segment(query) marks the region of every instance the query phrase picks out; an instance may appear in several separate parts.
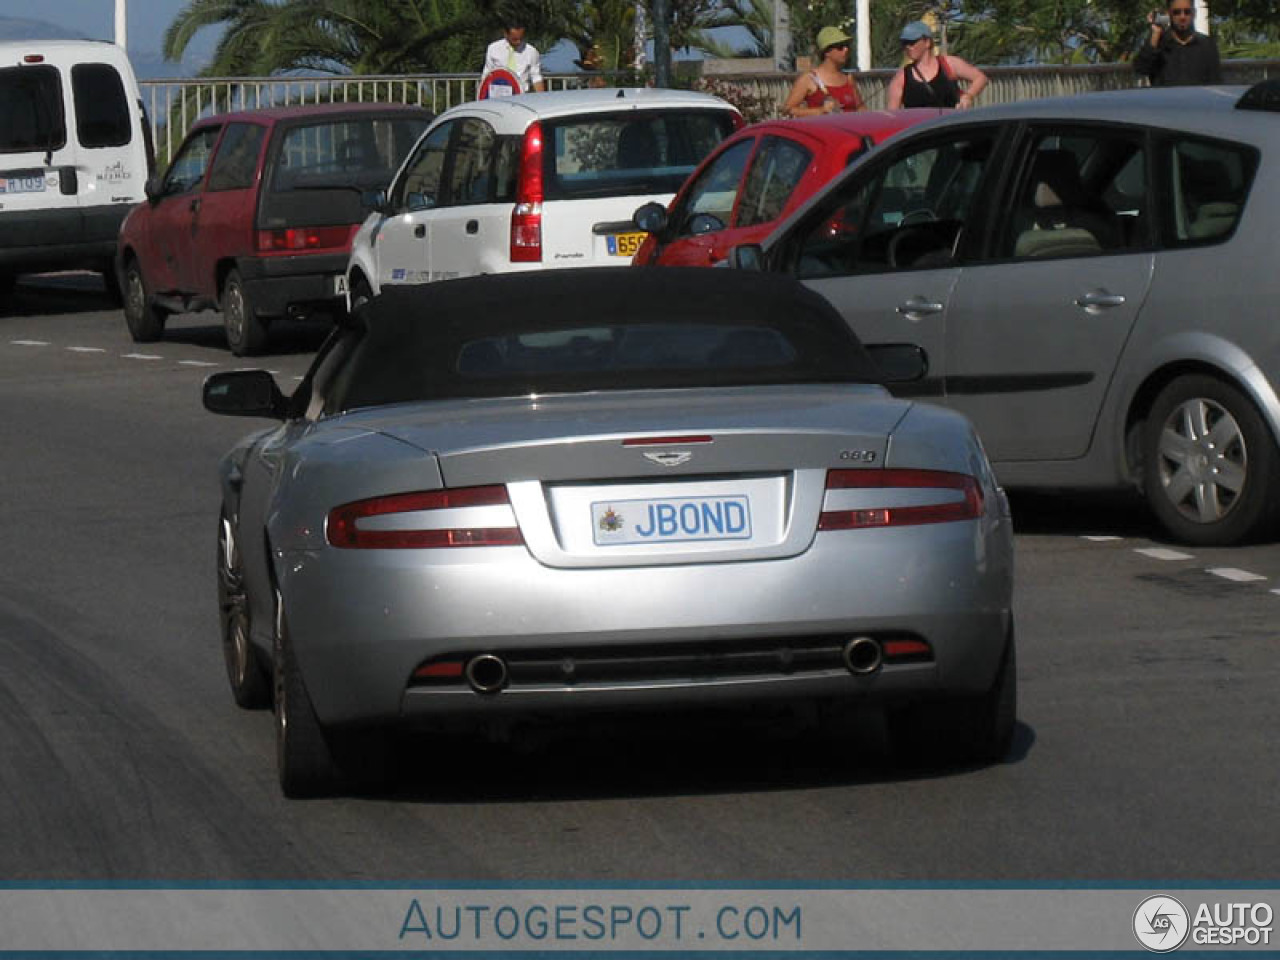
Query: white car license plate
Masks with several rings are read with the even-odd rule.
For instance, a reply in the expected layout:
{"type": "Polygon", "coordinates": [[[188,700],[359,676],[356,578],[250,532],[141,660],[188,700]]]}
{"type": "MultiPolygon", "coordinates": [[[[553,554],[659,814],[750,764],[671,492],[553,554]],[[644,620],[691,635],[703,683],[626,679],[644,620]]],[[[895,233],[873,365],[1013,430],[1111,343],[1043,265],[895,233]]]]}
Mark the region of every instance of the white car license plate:
{"type": "Polygon", "coordinates": [[[11,194],[35,192],[43,192],[45,188],[45,179],[42,173],[38,175],[0,178],[0,194],[11,194]]]}
{"type": "Polygon", "coordinates": [[[729,495],[701,497],[592,502],[591,507],[594,543],[601,546],[628,544],[700,541],[747,540],[752,536],[750,502],[747,496],[729,495]]]}

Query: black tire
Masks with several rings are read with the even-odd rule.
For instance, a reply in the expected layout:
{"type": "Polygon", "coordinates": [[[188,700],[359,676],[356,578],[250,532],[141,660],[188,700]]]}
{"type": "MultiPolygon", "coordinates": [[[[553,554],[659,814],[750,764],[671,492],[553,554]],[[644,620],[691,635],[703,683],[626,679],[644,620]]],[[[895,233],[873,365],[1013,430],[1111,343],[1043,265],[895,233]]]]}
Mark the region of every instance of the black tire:
{"type": "Polygon", "coordinates": [[[312,702],[294,656],[280,597],[277,592],[273,653],[274,718],[278,775],[281,788],[286,797],[301,798],[329,795],[340,789],[345,783],[325,731],[316,716],[312,702]]]}
{"type": "Polygon", "coordinates": [[[168,314],[154,304],[139,263],[135,256],[126,261],[124,272],[123,308],[127,326],[133,340],[140,343],[158,341],[163,335],[168,314]]]}
{"type": "Polygon", "coordinates": [[[940,702],[915,705],[895,712],[889,717],[890,733],[896,749],[910,753],[913,759],[965,764],[988,764],[1001,762],[1011,750],[1016,723],[1017,709],[1016,642],[1011,625],[1001,661],[991,688],[978,696],[951,698],[940,702]]]}
{"type": "Polygon", "coordinates": [[[251,641],[251,617],[237,532],[224,511],[219,520],[217,567],[221,641],[229,685],[237,704],[244,709],[261,709],[272,705],[272,692],[270,674],[264,657],[251,641]]]}
{"type": "Polygon", "coordinates": [[[266,324],[258,314],[238,269],[232,269],[226,278],[223,287],[221,305],[228,344],[232,353],[237,356],[252,356],[262,353],[267,343],[268,333],[266,324]]]}
{"type": "Polygon", "coordinates": [[[101,271],[106,298],[116,307],[121,307],[124,302],[124,297],[120,279],[113,265],[109,265],[101,271]]]}
{"type": "Polygon", "coordinates": [[[367,281],[362,279],[353,286],[350,298],[351,308],[352,314],[361,306],[369,301],[374,297],[370,286],[367,281]]]}
{"type": "Polygon", "coordinates": [[[1276,444],[1256,407],[1237,387],[1209,375],[1197,374],[1180,377],[1165,387],[1155,400],[1144,428],[1142,464],[1144,493],[1158,520],[1175,539],[1189,544],[1211,546],[1234,544],[1261,537],[1268,532],[1274,511],[1267,487],[1274,485],[1280,462],[1276,444]]]}

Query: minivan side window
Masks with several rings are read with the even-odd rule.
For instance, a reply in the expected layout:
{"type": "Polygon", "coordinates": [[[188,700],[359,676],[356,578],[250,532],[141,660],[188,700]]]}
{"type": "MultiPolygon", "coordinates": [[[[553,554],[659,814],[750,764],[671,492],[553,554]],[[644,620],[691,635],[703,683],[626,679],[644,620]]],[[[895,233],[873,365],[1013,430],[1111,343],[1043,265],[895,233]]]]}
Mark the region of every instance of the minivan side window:
{"type": "Polygon", "coordinates": [[[447,122],[432,130],[417,147],[394,188],[390,201],[391,208],[396,211],[419,211],[433,208],[440,203],[445,156],[450,137],[455,127],[455,122],[447,122]]]}
{"type": "Polygon", "coordinates": [[[234,123],[229,125],[221,141],[209,172],[208,192],[248,188],[253,186],[261,144],[265,134],[265,128],[254,124],[234,123]]]}
{"type": "Polygon", "coordinates": [[[833,191],[804,228],[794,255],[797,276],[807,278],[951,266],[962,232],[977,214],[975,199],[995,148],[996,131],[979,129],[947,141],[934,141],[902,151],[875,169],[849,178],[841,189],[833,191]]]}
{"type": "Polygon", "coordinates": [[[32,152],[38,150],[58,150],[67,144],[60,76],[56,67],[46,65],[0,68],[0,118],[0,153],[32,152]]]}
{"type": "Polygon", "coordinates": [[[1032,140],[1001,228],[995,256],[1001,259],[1041,259],[1082,256],[1150,249],[1145,143],[1141,134],[1109,131],[1045,132],[1032,140]]]}
{"type": "Polygon", "coordinates": [[[89,148],[117,147],[126,145],[133,139],[127,97],[121,77],[113,66],[100,63],[75,64],[71,70],[71,81],[75,108],[78,139],[82,146],[89,148]]]}
{"type": "Polygon", "coordinates": [[[165,176],[163,193],[167,195],[186,193],[198,188],[204,176],[220,127],[204,127],[190,136],[173,160],[165,176]]]}
{"type": "Polygon", "coordinates": [[[1170,187],[1163,218],[1164,246],[1179,247],[1220,243],[1228,239],[1238,224],[1257,165],[1257,151],[1251,148],[1222,142],[1191,139],[1166,141],[1161,154],[1161,162],[1170,187]]]}
{"type": "Polygon", "coordinates": [[[493,177],[497,138],[494,129],[486,122],[476,118],[465,118],[459,122],[457,135],[454,141],[448,195],[449,204],[468,204],[489,202],[494,199],[494,188],[493,177]]]}

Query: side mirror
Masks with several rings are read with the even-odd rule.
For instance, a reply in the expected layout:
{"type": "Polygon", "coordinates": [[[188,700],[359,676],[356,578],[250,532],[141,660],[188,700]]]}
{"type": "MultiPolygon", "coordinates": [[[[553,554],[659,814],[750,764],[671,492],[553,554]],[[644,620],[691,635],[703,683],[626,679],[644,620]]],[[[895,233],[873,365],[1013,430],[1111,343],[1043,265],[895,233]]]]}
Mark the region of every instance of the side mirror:
{"type": "Polygon", "coordinates": [[[927,352],[916,344],[873,344],[864,346],[881,371],[884,384],[915,382],[922,379],[928,374],[929,364],[927,352]]]}
{"type": "Polygon", "coordinates": [[[387,195],[385,190],[370,190],[361,192],[361,202],[363,207],[370,210],[385,215],[387,212],[387,195]]]}
{"type": "Polygon", "coordinates": [[[288,403],[270,373],[264,370],[238,370],[212,374],[205,380],[202,396],[205,409],[217,415],[262,417],[280,420],[285,420],[288,403]]]}
{"type": "Polygon", "coordinates": [[[728,264],[735,269],[762,272],[766,269],[765,259],[761,247],[757,244],[745,244],[731,248],[728,255],[728,264]]]}
{"type": "Polygon", "coordinates": [[[156,175],[148,178],[144,185],[144,191],[145,195],[149,201],[154,202],[158,201],[163,195],[163,177],[156,175]]]}
{"type": "Polygon", "coordinates": [[[707,213],[699,213],[689,220],[688,226],[689,232],[693,235],[702,235],[723,230],[725,225],[718,217],[707,213]]]}
{"type": "Polygon", "coordinates": [[[651,202],[643,205],[636,210],[632,218],[635,225],[641,230],[654,235],[660,235],[667,227],[667,212],[665,206],[656,202],[651,202]]]}

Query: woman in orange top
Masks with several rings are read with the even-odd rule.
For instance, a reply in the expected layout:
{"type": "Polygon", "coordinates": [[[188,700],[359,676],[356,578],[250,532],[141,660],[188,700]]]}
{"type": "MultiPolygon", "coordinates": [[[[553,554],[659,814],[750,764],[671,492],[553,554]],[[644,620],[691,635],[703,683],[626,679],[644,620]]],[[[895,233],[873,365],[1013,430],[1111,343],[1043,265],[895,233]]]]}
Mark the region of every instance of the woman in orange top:
{"type": "Polygon", "coordinates": [[[827,26],[818,33],[817,42],[821,55],[821,61],[816,69],[800,75],[796,80],[784,106],[784,112],[793,117],[820,115],[839,111],[852,112],[863,108],[854,78],[843,71],[850,57],[850,37],[837,27],[827,26]]]}

